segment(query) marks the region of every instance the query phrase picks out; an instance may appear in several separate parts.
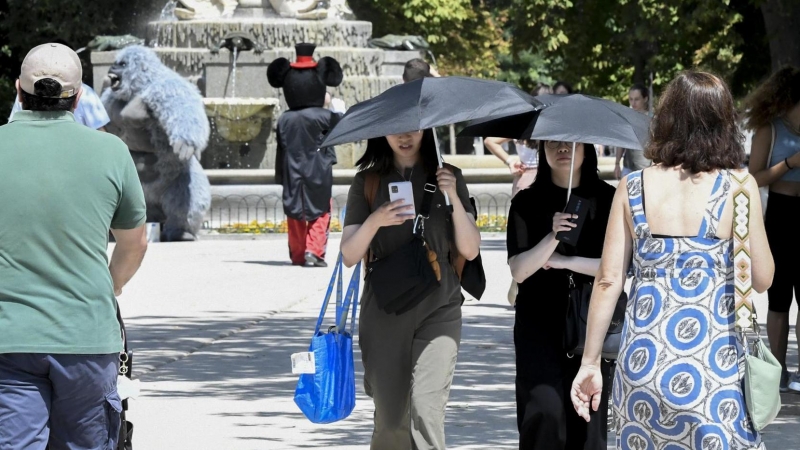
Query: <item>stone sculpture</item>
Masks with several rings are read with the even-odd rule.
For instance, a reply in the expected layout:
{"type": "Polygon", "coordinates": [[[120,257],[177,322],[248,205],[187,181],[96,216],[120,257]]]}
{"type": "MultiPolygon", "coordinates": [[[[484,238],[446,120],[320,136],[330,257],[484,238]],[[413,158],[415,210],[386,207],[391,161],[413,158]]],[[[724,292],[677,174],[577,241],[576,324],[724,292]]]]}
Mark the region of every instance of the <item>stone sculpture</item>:
{"type": "Polygon", "coordinates": [[[177,18],[183,20],[194,20],[209,19],[228,18],[232,17],[238,5],[238,0],[178,0],[174,13],[177,18]]]}
{"type": "Polygon", "coordinates": [[[253,50],[254,53],[259,54],[263,52],[264,48],[256,42],[253,36],[244,32],[228,32],[222,39],[222,40],[210,49],[212,54],[217,54],[223,48],[227,48],[231,53],[235,49],[239,52],[253,50]]]}
{"type": "Polygon", "coordinates": [[[75,52],[79,53],[83,50],[87,50],[101,52],[117,50],[132,45],[145,45],[145,40],[132,35],[111,36],[109,35],[101,35],[96,37],[89,42],[86,47],[75,52]]]}
{"type": "Polygon", "coordinates": [[[354,18],[353,12],[347,4],[346,0],[328,0],[324,1],[312,0],[270,0],[270,3],[275,11],[282,17],[304,20],[314,20],[331,19],[348,20],[354,18]]]}
{"type": "Polygon", "coordinates": [[[105,80],[101,98],[112,122],[106,128],[118,136],[128,145],[142,184],[147,204],[148,222],[163,222],[161,241],[190,241],[195,240],[211,201],[209,180],[203,171],[199,161],[201,153],[207,146],[210,132],[210,127],[198,89],[162,63],[153,50],[140,46],[130,46],[120,51],[105,80]]]}

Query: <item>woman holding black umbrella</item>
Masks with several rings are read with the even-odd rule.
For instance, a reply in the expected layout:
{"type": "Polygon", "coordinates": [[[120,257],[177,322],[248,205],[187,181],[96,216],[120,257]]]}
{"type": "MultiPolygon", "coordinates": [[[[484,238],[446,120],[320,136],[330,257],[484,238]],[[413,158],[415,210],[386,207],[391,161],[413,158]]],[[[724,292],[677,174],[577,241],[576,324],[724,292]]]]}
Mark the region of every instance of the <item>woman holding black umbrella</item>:
{"type": "Polygon", "coordinates": [[[571,282],[578,283],[592,280],[599,266],[606,226],[614,193],[614,188],[599,179],[596,152],[592,144],[576,143],[572,172],[573,143],[541,140],[539,148],[539,170],[536,180],[530,188],[519,192],[512,202],[509,218],[507,242],[509,261],[513,277],[519,283],[514,334],[517,374],[516,381],[517,419],[520,436],[520,449],[553,450],[585,450],[606,448],[606,409],[596,412],[592,422],[588,424],[579,417],[570,403],[569,392],[572,380],[580,369],[580,358],[565,353],[563,344],[567,299],[571,282]],[[574,228],[574,215],[560,213],[566,206],[571,172],[572,176],[572,194],[589,200],[590,206],[576,246],[559,243],[555,234],[574,228]]]}
{"type": "Polygon", "coordinates": [[[457,253],[471,261],[477,256],[480,248],[480,236],[473,214],[466,185],[460,171],[449,164],[440,169],[433,133],[429,129],[422,132],[411,132],[369,139],[366,154],[357,162],[359,169],[349,192],[341,248],[345,265],[353,266],[368,252],[372,255],[363,295],[359,326],[359,340],[365,372],[365,391],[374,399],[375,411],[371,448],[380,450],[445,449],[444,417],[461,335],[461,285],[451,262],[457,253]],[[424,240],[438,279],[438,287],[414,300],[411,309],[389,312],[389,304],[378,293],[382,287],[373,284],[381,261],[389,261],[413,242],[416,214],[422,214],[426,197],[430,200],[430,213],[424,224],[424,240]],[[414,205],[389,201],[392,195],[390,183],[411,182],[414,205]],[[452,214],[446,204],[445,193],[452,204],[452,214]]]}

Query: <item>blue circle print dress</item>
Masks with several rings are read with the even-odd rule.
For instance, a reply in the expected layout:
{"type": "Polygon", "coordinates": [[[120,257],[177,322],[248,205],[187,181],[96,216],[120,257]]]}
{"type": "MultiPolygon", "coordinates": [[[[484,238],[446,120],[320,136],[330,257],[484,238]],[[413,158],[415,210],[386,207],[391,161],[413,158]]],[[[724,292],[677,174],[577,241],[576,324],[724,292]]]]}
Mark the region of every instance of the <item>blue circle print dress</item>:
{"type": "Polygon", "coordinates": [[[627,307],[623,339],[612,389],[617,448],[624,450],[724,450],[765,449],[761,437],[753,428],[745,406],[743,394],[744,352],[734,327],[733,239],[718,239],[715,234],[732,185],[729,171],[721,171],[715,182],[698,235],[692,238],[652,235],[646,219],[642,171],[630,174],[627,183],[628,197],[636,236],[631,269],[634,278],[627,307]]]}

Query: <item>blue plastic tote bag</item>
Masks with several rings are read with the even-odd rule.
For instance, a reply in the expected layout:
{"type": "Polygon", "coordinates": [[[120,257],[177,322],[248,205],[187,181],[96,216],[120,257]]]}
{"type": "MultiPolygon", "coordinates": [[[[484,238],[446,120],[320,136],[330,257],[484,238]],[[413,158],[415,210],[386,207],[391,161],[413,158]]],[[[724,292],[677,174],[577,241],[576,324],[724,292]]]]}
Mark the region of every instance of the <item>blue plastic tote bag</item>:
{"type": "Polygon", "coordinates": [[[353,337],[358,301],[361,262],[356,266],[342,303],[342,257],[340,253],[321,309],[309,351],[314,354],[315,374],[301,374],[295,392],[294,400],[305,416],[313,423],[329,423],[345,419],[355,407],[355,375],[353,357],[353,337]],[[337,290],[336,303],[336,325],[330,327],[323,333],[321,327],[335,285],[337,290]],[[349,331],[345,329],[348,313],[352,314],[349,331]]]}

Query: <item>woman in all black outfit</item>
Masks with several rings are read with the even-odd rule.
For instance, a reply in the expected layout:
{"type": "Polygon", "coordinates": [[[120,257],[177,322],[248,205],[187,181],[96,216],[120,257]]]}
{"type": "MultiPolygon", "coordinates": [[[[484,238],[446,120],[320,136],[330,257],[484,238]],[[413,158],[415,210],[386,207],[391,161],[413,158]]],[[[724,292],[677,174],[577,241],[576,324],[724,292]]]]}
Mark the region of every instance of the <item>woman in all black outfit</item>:
{"type": "MultiPolygon", "coordinates": [[[[562,213],[566,206],[573,143],[541,140],[539,148],[539,171],[533,186],[522,191],[513,199],[509,216],[507,242],[509,263],[513,277],[519,284],[514,333],[517,373],[516,382],[517,415],[521,449],[552,450],[606,450],[607,409],[600,408],[588,423],[578,416],[570,401],[569,390],[580,366],[580,358],[566,353],[562,343],[571,274],[576,283],[593,280],[599,266],[607,223],[615,189],[599,179],[596,154],[593,144],[576,144],[572,194],[589,200],[590,207],[576,247],[555,240],[556,232],[572,229],[574,216],[562,213]]],[[[608,393],[604,392],[601,404],[608,404],[608,393]]],[[[603,371],[608,377],[609,365],[604,362],[603,371]]]]}

